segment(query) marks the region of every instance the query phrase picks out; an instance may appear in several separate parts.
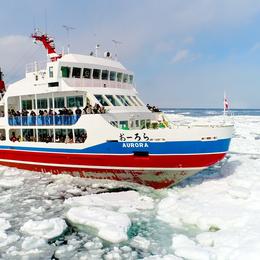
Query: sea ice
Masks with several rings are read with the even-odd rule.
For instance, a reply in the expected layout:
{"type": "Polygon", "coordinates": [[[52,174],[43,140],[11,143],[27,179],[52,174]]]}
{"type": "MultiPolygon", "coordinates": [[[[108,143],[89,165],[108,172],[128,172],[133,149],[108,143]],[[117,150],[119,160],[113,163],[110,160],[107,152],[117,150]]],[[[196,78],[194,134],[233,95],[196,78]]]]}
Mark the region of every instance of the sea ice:
{"type": "Polygon", "coordinates": [[[153,199],[147,196],[141,195],[135,191],[128,191],[124,192],[116,192],[110,193],[92,194],[88,195],[79,197],[73,197],[66,200],[65,203],[68,206],[92,206],[118,210],[121,212],[132,212],[140,210],[149,210],[153,209],[154,205],[153,199]]]}
{"type": "Polygon", "coordinates": [[[101,238],[107,241],[114,243],[118,243],[124,241],[128,239],[127,235],[127,231],[131,224],[131,222],[129,218],[126,214],[112,211],[96,207],[80,206],[82,207],[74,207],[69,210],[66,215],[69,221],[75,225],[79,228],[93,228],[97,230],[97,235],[101,238]]]}
{"type": "Polygon", "coordinates": [[[30,220],[23,225],[20,230],[24,233],[34,236],[46,239],[51,239],[55,238],[59,236],[65,231],[67,227],[66,223],[63,219],[59,218],[54,218],[50,219],[46,219],[41,221],[36,221],[30,220]]]}
{"type": "Polygon", "coordinates": [[[151,242],[143,237],[139,236],[137,236],[133,238],[130,244],[131,244],[132,247],[146,251],[148,250],[151,242]]]}

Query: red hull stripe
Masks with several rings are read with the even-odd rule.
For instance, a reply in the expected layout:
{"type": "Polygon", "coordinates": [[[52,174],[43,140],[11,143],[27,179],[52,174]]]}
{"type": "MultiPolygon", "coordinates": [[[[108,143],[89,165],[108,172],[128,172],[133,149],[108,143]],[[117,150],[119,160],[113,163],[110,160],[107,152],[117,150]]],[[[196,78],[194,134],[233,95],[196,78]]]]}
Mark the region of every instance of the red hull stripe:
{"type": "Polygon", "coordinates": [[[122,156],[118,155],[103,155],[81,154],[68,154],[29,152],[10,150],[0,150],[0,157],[2,161],[23,162],[29,164],[33,164],[37,165],[42,163],[46,165],[50,164],[62,166],[63,165],[69,165],[79,169],[82,166],[90,166],[91,169],[95,166],[104,168],[105,167],[110,167],[114,168],[119,167],[126,168],[194,168],[207,167],[221,160],[225,155],[225,153],[209,154],[185,155],[152,155],[141,157],[143,156],[126,155],[122,156]]]}

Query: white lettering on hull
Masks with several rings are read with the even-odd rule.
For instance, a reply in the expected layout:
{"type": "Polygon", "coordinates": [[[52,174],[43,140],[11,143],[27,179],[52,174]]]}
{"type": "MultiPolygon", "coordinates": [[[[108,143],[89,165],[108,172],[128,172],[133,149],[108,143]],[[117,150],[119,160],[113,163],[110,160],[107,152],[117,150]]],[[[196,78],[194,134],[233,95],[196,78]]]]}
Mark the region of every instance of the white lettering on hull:
{"type": "Polygon", "coordinates": [[[137,142],[133,143],[122,143],[122,147],[125,148],[149,148],[149,145],[146,143],[142,143],[137,142]]]}

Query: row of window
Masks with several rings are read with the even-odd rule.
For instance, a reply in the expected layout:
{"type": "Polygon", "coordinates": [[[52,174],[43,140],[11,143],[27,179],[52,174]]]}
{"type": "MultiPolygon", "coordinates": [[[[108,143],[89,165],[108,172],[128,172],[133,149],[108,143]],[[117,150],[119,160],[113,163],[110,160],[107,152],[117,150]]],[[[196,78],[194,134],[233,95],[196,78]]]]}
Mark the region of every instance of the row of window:
{"type": "Polygon", "coordinates": [[[151,120],[149,119],[144,119],[140,120],[134,120],[126,121],[128,120],[116,121],[110,121],[110,124],[115,127],[126,130],[133,129],[141,129],[148,128],[148,130],[151,126],[151,120]]]}
{"type": "Polygon", "coordinates": [[[132,96],[116,95],[94,95],[95,97],[102,106],[143,106],[141,102],[136,96],[132,96]]]}
{"type": "MultiPolygon", "coordinates": [[[[76,78],[80,78],[91,79],[116,81],[122,83],[120,82],[131,84],[133,83],[133,75],[126,74],[121,72],[112,71],[97,69],[86,68],[74,67],[61,66],[61,76],[65,78],[70,78],[68,77],[76,78]]],[[[49,67],[49,76],[53,78],[53,67],[49,67]]]]}
{"type": "MultiPolygon", "coordinates": [[[[62,108],[66,107],[70,108],[77,107],[83,107],[83,96],[69,96],[65,98],[66,97],[55,97],[54,100],[54,108],[62,108]],[[65,102],[66,100],[66,106],[65,103],[65,102]]],[[[42,109],[53,108],[53,100],[52,98],[46,99],[48,98],[45,98],[41,99],[37,99],[37,107],[38,109],[42,109]],[[48,104],[49,101],[49,106],[48,104]]],[[[31,110],[36,108],[34,98],[33,100],[29,99],[31,100],[22,100],[22,109],[31,110]]]]}
{"type": "MultiPolygon", "coordinates": [[[[87,137],[87,134],[85,129],[54,129],[56,130],[50,129],[21,129],[23,130],[17,129],[10,129],[9,134],[10,140],[14,142],[16,141],[23,142],[21,141],[32,142],[44,142],[49,143],[47,142],[66,143],[84,143],[87,137]]],[[[5,131],[3,132],[2,133],[0,129],[0,133],[4,138],[1,140],[5,140],[5,131]]]]}

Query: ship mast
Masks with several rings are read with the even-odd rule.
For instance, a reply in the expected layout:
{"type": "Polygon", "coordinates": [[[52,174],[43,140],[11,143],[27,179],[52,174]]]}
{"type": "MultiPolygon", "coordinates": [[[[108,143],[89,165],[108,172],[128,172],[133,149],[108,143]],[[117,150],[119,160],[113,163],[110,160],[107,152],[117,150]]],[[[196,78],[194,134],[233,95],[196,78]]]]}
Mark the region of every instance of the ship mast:
{"type": "Polygon", "coordinates": [[[5,84],[3,78],[3,74],[1,70],[1,67],[0,70],[0,92],[3,91],[5,91],[5,84]]]}
{"type": "Polygon", "coordinates": [[[54,62],[61,58],[62,56],[62,54],[57,54],[55,48],[54,40],[51,38],[46,34],[40,34],[37,30],[35,33],[30,36],[36,41],[37,43],[37,41],[42,42],[42,43],[47,51],[49,57],[52,62],[54,62]]]}

